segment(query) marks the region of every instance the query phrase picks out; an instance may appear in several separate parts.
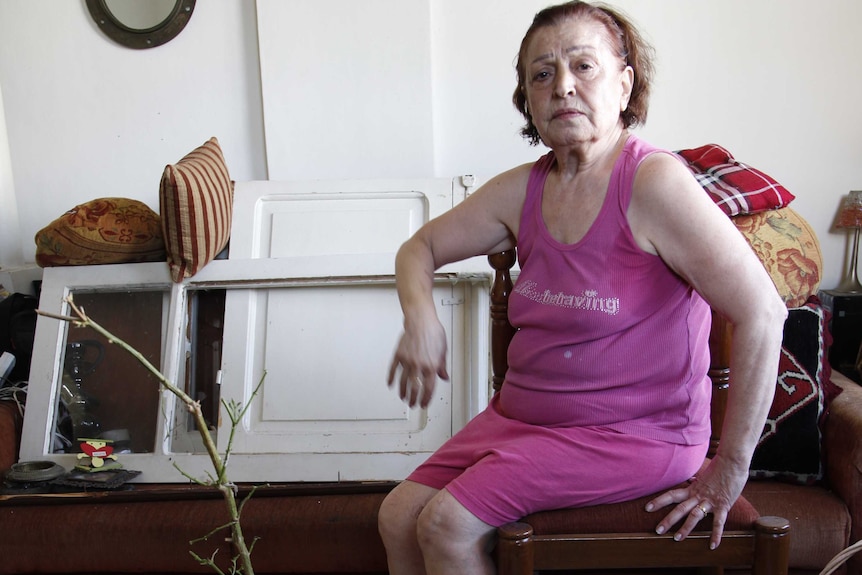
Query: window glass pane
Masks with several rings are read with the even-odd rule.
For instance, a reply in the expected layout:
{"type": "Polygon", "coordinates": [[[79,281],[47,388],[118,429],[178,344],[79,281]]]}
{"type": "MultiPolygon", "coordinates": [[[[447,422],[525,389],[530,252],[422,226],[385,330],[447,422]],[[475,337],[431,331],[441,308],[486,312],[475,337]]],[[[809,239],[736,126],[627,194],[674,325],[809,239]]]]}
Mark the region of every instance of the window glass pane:
{"type": "MultiPolygon", "coordinates": [[[[66,332],[62,373],[52,449],[54,453],[70,452],[81,453],[81,439],[101,439],[111,445],[116,453],[148,453],[154,451],[159,413],[159,380],[134,357],[118,345],[111,344],[94,330],[70,326],[66,332]]],[[[73,293],[74,303],[84,309],[91,319],[133,347],[158,369],[161,365],[163,343],[166,291],[92,292],[73,293]]]]}
{"type": "MultiPolygon", "coordinates": [[[[189,340],[188,366],[186,373],[186,393],[200,403],[203,416],[210,430],[215,431],[219,419],[220,405],[220,386],[218,382],[222,358],[222,343],[224,327],[225,298],[226,291],[222,289],[192,291],[189,297],[189,340]]],[[[189,413],[187,431],[198,431],[193,418],[189,413]]]]}

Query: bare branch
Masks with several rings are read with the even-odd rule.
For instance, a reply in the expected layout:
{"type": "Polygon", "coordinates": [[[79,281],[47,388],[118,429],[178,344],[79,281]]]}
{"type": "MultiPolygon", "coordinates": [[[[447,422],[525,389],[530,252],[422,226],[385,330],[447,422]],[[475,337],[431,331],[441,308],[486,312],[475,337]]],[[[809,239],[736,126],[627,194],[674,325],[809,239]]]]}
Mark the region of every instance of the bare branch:
{"type": "MultiPolygon", "coordinates": [[[[117,344],[131,355],[159,380],[160,384],[185,404],[192,415],[211,461],[217,477],[209,476],[212,483],[207,483],[193,477],[182,470],[174,463],[174,467],[185,477],[198,485],[209,486],[215,485],[222,493],[231,521],[217,528],[196,541],[205,540],[218,531],[230,528],[230,539],[238,555],[232,559],[231,573],[241,573],[245,575],[254,575],[250,555],[256,539],[252,543],[251,547],[247,547],[242,531],[240,521],[240,512],[251,493],[238,508],[236,498],[238,487],[227,479],[227,463],[231,450],[236,427],[248,408],[248,404],[240,410],[239,404],[233,401],[226,405],[231,421],[230,438],[223,458],[219,453],[202,413],[200,402],[193,399],[168,379],[139,352],[87,316],[83,308],[74,303],[72,294],[64,299],[77,317],[58,315],[39,311],[41,315],[93,329],[113,344],[117,344]],[[241,565],[237,570],[238,559],[241,565]]],[[[191,555],[202,565],[207,565],[220,575],[225,575],[215,564],[215,555],[205,560],[190,550],[191,555]]],[[[263,376],[251,396],[252,401],[263,383],[263,376]]]]}

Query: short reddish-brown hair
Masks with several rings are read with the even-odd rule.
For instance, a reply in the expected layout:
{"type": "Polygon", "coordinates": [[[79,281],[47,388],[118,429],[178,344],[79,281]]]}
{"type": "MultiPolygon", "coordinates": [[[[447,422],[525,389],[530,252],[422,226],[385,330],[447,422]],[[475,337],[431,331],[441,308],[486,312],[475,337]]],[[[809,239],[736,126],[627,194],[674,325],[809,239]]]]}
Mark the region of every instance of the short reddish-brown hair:
{"type": "Polygon", "coordinates": [[[532,23],[521,42],[516,65],[518,84],[513,95],[513,103],[527,121],[520,133],[535,146],[542,141],[527,109],[526,102],[526,75],[525,62],[527,46],[535,33],[541,28],[557,25],[570,18],[592,18],[604,26],[612,47],[625,66],[631,66],[634,71],[634,81],[629,102],[626,110],[620,113],[624,128],[646,123],[648,104],[654,70],[653,60],[654,52],[652,47],[642,36],[631,21],[619,12],[603,4],[586,2],[581,0],[575,0],[546,8],[536,14],[532,23]]]}

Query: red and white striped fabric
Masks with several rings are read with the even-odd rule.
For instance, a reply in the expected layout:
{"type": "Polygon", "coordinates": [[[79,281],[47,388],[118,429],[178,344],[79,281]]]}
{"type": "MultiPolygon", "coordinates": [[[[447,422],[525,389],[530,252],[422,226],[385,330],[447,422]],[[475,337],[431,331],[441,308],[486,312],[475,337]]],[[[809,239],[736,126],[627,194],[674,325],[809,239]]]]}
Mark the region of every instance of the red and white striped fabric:
{"type": "Polygon", "coordinates": [[[779,183],[766,174],[734,159],[726,149],[712,143],[696,148],[675,152],[681,156],[700,184],[718,206],[729,216],[744,214],[752,214],[787,206],[795,197],[779,183]]]}
{"type": "Polygon", "coordinates": [[[185,278],[193,276],[220,253],[228,243],[231,227],[233,200],[233,186],[218,140],[214,137],[182,158],[177,164],[166,166],[161,180],[159,197],[162,228],[172,280],[178,283],[185,278]]]}

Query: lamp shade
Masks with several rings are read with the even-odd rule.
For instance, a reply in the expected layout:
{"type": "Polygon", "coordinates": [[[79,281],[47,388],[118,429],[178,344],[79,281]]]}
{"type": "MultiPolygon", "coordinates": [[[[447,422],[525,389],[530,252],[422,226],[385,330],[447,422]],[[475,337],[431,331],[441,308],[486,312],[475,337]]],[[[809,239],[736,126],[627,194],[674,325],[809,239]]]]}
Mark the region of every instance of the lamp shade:
{"type": "Polygon", "coordinates": [[[862,228],[862,190],[852,191],[843,199],[835,226],[837,228],[862,228]]]}

